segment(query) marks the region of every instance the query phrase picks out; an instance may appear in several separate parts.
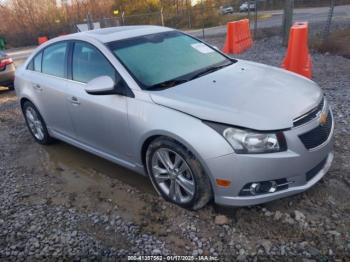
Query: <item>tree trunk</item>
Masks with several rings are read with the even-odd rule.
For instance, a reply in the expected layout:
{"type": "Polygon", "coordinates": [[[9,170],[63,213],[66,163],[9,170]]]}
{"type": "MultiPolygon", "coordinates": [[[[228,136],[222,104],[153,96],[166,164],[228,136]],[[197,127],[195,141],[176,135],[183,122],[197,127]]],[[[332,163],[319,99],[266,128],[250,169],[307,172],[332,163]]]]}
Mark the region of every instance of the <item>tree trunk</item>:
{"type": "Polygon", "coordinates": [[[287,46],[288,42],[289,36],[290,27],[292,26],[293,18],[293,12],[294,4],[294,0],[285,0],[285,4],[283,20],[282,34],[283,38],[283,46],[287,46]]]}
{"type": "Polygon", "coordinates": [[[324,31],[323,37],[323,41],[327,41],[327,39],[330,33],[330,29],[332,21],[334,11],[335,1],[336,0],[330,0],[330,7],[328,17],[324,31]]]}

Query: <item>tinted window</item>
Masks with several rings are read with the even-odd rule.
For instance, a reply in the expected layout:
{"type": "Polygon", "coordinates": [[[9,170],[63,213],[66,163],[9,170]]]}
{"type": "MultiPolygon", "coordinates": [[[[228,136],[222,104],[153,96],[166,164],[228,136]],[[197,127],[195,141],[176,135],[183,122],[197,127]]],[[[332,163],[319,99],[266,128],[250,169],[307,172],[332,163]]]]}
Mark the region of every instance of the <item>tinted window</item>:
{"type": "Polygon", "coordinates": [[[29,63],[27,67],[28,70],[32,70],[33,72],[34,68],[34,63],[33,58],[29,63]]]}
{"type": "Polygon", "coordinates": [[[73,58],[72,70],[73,80],[85,83],[89,82],[91,80],[100,76],[110,76],[115,82],[115,70],[105,57],[94,47],[88,44],[81,42],[77,42],[74,47],[73,58]]]}
{"type": "Polygon", "coordinates": [[[42,62],[42,72],[51,75],[59,77],[65,77],[65,66],[67,47],[67,43],[59,43],[50,46],[44,50],[44,52],[42,62]]]}
{"type": "Polygon", "coordinates": [[[27,69],[34,71],[42,72],[41,71],[42,56],[42,52],[41,52],[35,56],[30,62],[27,67],[27,69]]]}

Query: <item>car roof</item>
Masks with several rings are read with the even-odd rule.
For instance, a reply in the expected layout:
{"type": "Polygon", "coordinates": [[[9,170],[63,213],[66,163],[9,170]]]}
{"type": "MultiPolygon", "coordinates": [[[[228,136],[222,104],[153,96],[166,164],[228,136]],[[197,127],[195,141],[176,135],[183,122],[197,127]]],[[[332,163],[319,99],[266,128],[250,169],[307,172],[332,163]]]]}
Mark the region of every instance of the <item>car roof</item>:
{"type": "Polygon", "coordinates": [[[91,30],[87,31],[70,34],[66,35],[62,35],[54,38],[39,46],[32,54],[29,58],[27,63],[38,53],[45,48],[50,45],[57,42],[71,40],[81,40],[90,42],[93,41],[97,41],[104,44],[107,43],[120,40],[127,39],[140,36],[153,34],[165,32],[174,31],[175,29],[165,27],[148,25],[140,25],[136,26],[122,26],[91,30]]]}
{"type": "Polygon", "coordinates": [[[85,38],[83,37],[93,38],[103,43],[106,43],[119,40],[131,38],[146,35],[164,32],[175,30],[170,28],[158,26],[143,25],[145,26],[122,26],[109,28],[99,29],[81,32],[69,35],[71,38],[80,37],[85,38]]]}

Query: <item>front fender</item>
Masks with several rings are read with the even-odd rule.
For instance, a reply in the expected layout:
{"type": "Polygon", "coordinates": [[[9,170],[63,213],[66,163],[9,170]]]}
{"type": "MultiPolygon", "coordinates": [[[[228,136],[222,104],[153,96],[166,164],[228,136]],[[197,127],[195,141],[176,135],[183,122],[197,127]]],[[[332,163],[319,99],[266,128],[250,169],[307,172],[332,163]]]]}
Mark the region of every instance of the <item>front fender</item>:
{"type": "Polygon", "coordinates": [[[214,158],[224,155],[233,153],[233,149],[221,135],[205,124],[199,119],[181,112],[162,106],[153,103],[148,101],[142,101],[135,99],[130,99],[128,105],[128,111],[130,130],[130,139],[136,138],[136,141],[132,141],[132,153],[135,159],[136,164],[143,165],[141,152],[144,144],[147,139],[153,136],[167,136],[179,142],[192,152],[201,163],[211,178],[211,175],[206,164],[206,159],[214,158]]]}

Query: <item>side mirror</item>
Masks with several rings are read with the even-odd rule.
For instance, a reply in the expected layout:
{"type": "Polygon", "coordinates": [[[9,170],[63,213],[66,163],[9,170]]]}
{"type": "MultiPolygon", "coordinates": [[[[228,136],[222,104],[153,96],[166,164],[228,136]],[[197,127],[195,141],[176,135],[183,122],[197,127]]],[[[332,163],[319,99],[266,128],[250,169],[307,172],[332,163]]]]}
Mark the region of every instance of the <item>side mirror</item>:
{"type": "Polygon", "coordinates": [[[100,76],[88,82],[86,87],[85,90],[88,94],[95,95],[101,95],[114,94],[115,92],[115,84],[112,78],[108,76],[100,76]]]}

